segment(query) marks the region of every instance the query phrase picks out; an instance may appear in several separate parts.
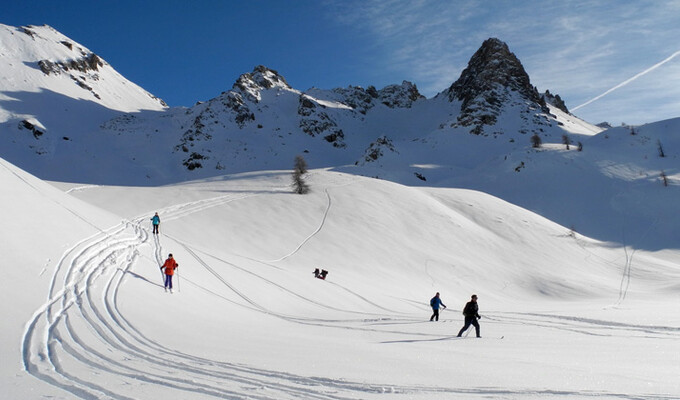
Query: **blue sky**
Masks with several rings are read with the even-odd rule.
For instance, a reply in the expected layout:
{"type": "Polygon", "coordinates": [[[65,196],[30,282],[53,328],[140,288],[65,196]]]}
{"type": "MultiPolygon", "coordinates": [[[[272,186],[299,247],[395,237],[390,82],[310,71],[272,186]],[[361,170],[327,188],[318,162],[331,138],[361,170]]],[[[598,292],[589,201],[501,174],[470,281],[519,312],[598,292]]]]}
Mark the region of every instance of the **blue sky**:
{"type": "Polygon", "coordinates": [[[214,97],[231,88],[238,76],[261,64],[278,71],[297,90],[373,85],[379,88],[406,80],[415,83],[424,95],[430,98],[453,83],[484,40],[493,36],[505,41],[525,66],[534,86],[560,95],[574,114],[591,122],[640,124],[680,116],[680,0],[595,1],[591,0],[533,1],[405,1],[401,0],[193,1],[88,1],[72,0],[50,1],[21,0],[8,2],[0,10],[0,23],[14,26],[47,24],[97,53],[127,78],[174,106],[188,106],[214,97]]]}

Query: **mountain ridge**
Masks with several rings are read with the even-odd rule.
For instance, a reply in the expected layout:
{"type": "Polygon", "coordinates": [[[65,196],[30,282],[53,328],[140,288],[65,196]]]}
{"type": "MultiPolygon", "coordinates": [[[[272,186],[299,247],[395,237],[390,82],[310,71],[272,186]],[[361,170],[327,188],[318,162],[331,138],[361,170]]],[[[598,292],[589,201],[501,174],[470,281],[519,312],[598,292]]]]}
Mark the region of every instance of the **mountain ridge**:
{"type": "MultiPolygon", "coordinates": [[[[457,128],[477,134],[498,135],[503,128],[494,124],[506,108],[518,106],[523,119],[518,130],[523,134],[541,134],[545,126],[559,124],[534,87],[525,90],[530,78],[505,43],[497,39],[488,39],[471,60],[470,67],[485,53],[484,68],[471,73],[469,67],[450,88],[431,99],[423,97],[415,84],[406,81],[381,88],[352,86],[327,90],[314,88],[304,91],[293,89],[277,71],[261,65],[237,78],[231,89],[214,98],[187,108],[168,108],[163,101],[142,90],[147,105],[116,93],[117,87],[134,85],[124,80],[115,81],[114,90],[103,84],[102,70],[113,69],[99,56],[48,26],[15,28],[3,26],[3,49],[19,41],[25,49],[14,55],[21,59],[20,73],[32,73],[33,85],[29,88],[0,86],[0,128],[7,138],[1,155],[20,167],[45,179],[123,184],[159,184],[261,168],[286,168],[296,153],[309,156],[313,165],[327,167],[361,164],[379,158],[373,147],[390,142],[402,154],[409,151],[398,141],[420,139],[438,129],[457,128]],[[474,76],[494,76],[500,69],[487,67],[495,63],[502,65],[506,82],[522,82],[521,98],[513,100],[516,87],[497,85],[491,88],[480,85],[467,91],[467,95],[488,100],[502,92],[503,102],[493,101],[472,108],[470,99],[465,99],[466,81],[475,81],[474,76]],[[115,176],[80,176],[52,169],[53,164],[73,163],[91,165],[96,170],[119,171],[121,164],[130,164],[130,174],[139,176],[128,180],[115,176]],[[52,100],[41,106],[22,99],[24,113],[12,111],[11,96],[29,98],[22,93],[36,90],[53,92],[52,100]],[[133,109],[109,104],[113,96],[138,105],[133,109]],[[171,161],[152,165],[144,153],[171,161]],[[78,126],[65,122],[73,117],[73,107],[78,115],[78,126]],[[133,137],[139,151],[131,149],[126,142],[133,137]],[[68,111],[60,112],[58,104],[71,103],[68,111]],[[91,136],[100,137],[99,144],[92,149],[91,136]],[[441,104],[441,98],[448,90],[449,103],[441,104]],[[101,157],[98,147],[107,149],[108,157],[101,157]],[[61,95],[83,102],[83,113],[77,103],[61,95]],[[32,132],[33,140],[21,134],[26,130],[32,132]],[[259,154],[262,143],[267,155],[259,154]],[[259,166],[254,159],[267,159],[259,166]],[[63,84],[72,85],[65,91],[63,84]],[[124,131],[126,140],[119,139],[124,131]]],[[[598,131],[590,125],[586,130],[598,131]]]]}
{"type": "MultiPolygon", "coordinates": [[[[103,99],[98,99],[63,75],[44,74],[38,66],[39,56],[18,63],[17,74],[35,78],[32,91],[8,91],[6,86],[0,87],[0,156],[42,179],[89,184],[153,186],[253,171],[291,169],[295,157],[302,154],[310,168],[332,170],[388,180],[411,186],[456,187],[483,191],[540,214],[568,228],[601,240],[624,241],[651,248],[671,246],[678,229],[660,218],[653,226],[669,234],[660,240],[642,236],[635,238],[601,229],[601,220],[620,221],[633,216],[638,225],[653,212],[626,193],[656,193],[651,201],[660,212],[674,212],[666,197],[676,194],[680,180],[677,150],[680,146],[675,135],[680,118],[637,127],[617,127],[606,130],[590,124],[569,113],[565,103],[549,90],[541,95],[507,45],[494,37],[483,43],[457,81],[431,99],[420,95],[416,85],[408,81],[382,88],[350,86],[346,88],[296,90],[277,71],[261,65],[238,77],[231,89],[191,107],[166,108],[143,91],[135,92],[152,106],[131,112],[103,105],[107,92],[97,89],[103,99]],[[49,78],[54,86],[38,87],[49,78]],[[576,206],[564,207],[565,198],[576,206]],[[664,158],[659,155],[660,146],[665,150],[664,158]]],[[[60,52],[69,52],[60,35],[49,44],[60,52]]],[[[12,34],[21,36],[24,44],[33,44],[32,36],[15,29],[12,34]]],[[[110,71],[91,56],[92,65],[100,69],[103,81],[103,71],[110,71]]],[[[6,41],[8,28],[3,29],[0,38],[6,41]]]]}

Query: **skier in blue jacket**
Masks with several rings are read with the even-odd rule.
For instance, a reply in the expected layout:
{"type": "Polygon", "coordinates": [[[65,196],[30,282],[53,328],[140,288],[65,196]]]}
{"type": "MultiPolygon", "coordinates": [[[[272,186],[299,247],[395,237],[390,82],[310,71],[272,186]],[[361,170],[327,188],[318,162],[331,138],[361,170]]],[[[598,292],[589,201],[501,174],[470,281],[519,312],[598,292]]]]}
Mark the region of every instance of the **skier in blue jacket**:
{"type": "Polygon", "coordinates": [[[440,307],[446,308],[446,307],[443,303],[440,298],[440,294],[438,291],[435,296],[430,300],[430,304],[433,310],[433,313],[430,319],[430,321],[436,320],[437,322],[439,318],[439,311],[440,307]]]}
{"type": "Polygon", "coordinates": [[[154,234],[158,234],[159,232],[160,217],[159,216],[157,212],[156,212],[154,216],[151,218],[153,229],[152,233],[154,234]]]}

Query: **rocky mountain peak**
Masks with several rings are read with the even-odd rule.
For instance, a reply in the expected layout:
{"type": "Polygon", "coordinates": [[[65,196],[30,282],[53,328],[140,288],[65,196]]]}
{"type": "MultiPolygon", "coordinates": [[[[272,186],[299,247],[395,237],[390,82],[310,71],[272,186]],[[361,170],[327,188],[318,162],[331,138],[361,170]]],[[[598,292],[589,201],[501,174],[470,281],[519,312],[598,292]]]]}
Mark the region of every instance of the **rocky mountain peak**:
{"type": "Polygon", "coordinates": [[[288,89],[292,89],[290,85],[286,82],[285,78],[276,71],[268,68],[262,65],[257,65],[252,72],[246,73],[241,75],[233,86],[233,90],[238,91],[247,98],[255,102],[259,102],[261,99],[260,92],[263,90],[269,89],[277,87],[288,89]]]}
{"type": "Polygon", "coordinates": [[[466,69],[462,73],[459,79],[449,88],[449,97],[468,103],[479,95],[494,89],[498,86],[518,91],[529,99],[538,102],[539,98],[533,87],[530,83],[530,79],[518,58],[509,49],[507,44],[496,38],[491,38],[486,40],[471,58],[466,69]]]}
{"type": "Polygon", "coordinates": [[[519,93],[520,97],[530,104],[535,104],[538,108],[545,109],[545,102],[532,85],[529,77],[518,58],[509,49],[506,43],[496,38],[488,38],[471,58],[467,66],[457,81],[445,92],[448,97],[449,101],[462,101],[461,114],[457,121],[464,126],[476,125],[472,133],[481,133],[482,125],[494,125],[503,105],[511,98],[510,93],[515,92],[519,93]]]}

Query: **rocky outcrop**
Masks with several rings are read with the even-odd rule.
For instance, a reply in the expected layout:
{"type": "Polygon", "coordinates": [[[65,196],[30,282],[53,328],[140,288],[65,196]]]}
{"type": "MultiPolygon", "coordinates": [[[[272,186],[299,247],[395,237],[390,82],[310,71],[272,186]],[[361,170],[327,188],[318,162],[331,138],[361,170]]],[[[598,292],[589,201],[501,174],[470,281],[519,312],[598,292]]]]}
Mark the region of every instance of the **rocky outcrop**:
{"type": "Polygon", "coordinates": [[[302,116],[299,127],[304,132],[312,137],[321,136],[335,147],[342,148],[346,147],[344,140],[345,135],[343,131],[336,122],[325,110],[326,106],[320,104],[311,97],[301,94],[298,109],[298,115],[302,116]]]}
{"type": "Polygon", "coordinates": [[[354,163],[357,165],[361,164],[362,165],[376,161],[383,157],[386,151],[398,153],[395,148],[392,141],[386,136],[380,136],[376,141],[372,142],[366,150],[361,160],[354,163]]]}
{"type": "Polygon", "coordinates": [[[233,119],[240,128],[244,127],[246,123],[250,122],[255,120],[255,116],[243,99],[239,93],[232,92],[228,92],[219,97],[219,101],[226,109],[231,111],[234,114],[233,119]]]}
{"type": "Polygon", "coordinates": [[[34,27],[30,25],[27,26],[21,27],[21,32],[25,33],[26,34],[32,38],[35,39],[36,33],[31,29],[29,29],[34,27]]]}
{"type": "Polygon", "coordinates": [[[61,61],[39,60],[38,65],[42,72],[47,75],[54,74],[58,74],[69,71],[79,71],[84,73],[91,71],[99,71],[99,67],[105,66],[100,57],[93,53],[89,53],[80,58],[61,61]]]}
{"type": "Polygon", "coordinates": [[[252,72],[241,75],[233,86],[232,90],[239,93],[245,98],[256,103],[261,102],[261,91],[277,87],[291,89],[291,88],[283,77],[276,71],[261,65],[255,67],[252,72]]]}
{"type": "Polygon", "coordinates": [[[415,84],[404,80],[401,85],[389,85],[377,92],[378,100],[383,104],[391,108],[410,108],[413,104],[415,102],[421,99],[425,99],[425,97],[420,94],[415,84]]]}
{"type": "Polygon", "coordinates": [[[18,128],[21,130],[26,130],[30,131],[33,135],[35,139],[39,139],[44,133],[43,131],[38,128],[35,124],[28,121],[28,120],[24,119],[19,123],[18,128]]]}
{"type": "Polygon", "coordinates": [[[341,102],[347,105],[357,112],[365,114],[379,103],[391,108],[410,108],[415,101],[426,98],[419,93],[417,86],[412,83],[404,80],[401,85],[389,85],[378,91],[373,85],[365,89],[358,86],[350,86],[347,88],[341,88],[333,89],[333,92],[341,96],[341,102]]]}
{"type": "Polygon", "coordinates": [[[546,90],[542,97],[545,103],[550,104],[564,112],[570,114],[569,110],[564,102],[558,94],[553,95],[549,90],[546,90]]]}
{"type": "Polygon", "coordinates": [[[88,78],[81,74],[71,73],[77,71],[83,73],[88,73],[89,78],[95,81],[99,79],[99,68],[104,66],[104,61],[93,53],[89,53],[80,58],[62,61],[39,60],[38,65],[40,69],[45,75],[68,73],[73,82],[84,90],[90,91],[95,98],[101,99],[100,95],[94,91],[92,87],[86,83],[88,78]]]}
{"type": "Polygon", "coordinates": [[[336,94],[340,95],[340,101],[350,107],[355,111],[364,114],[376,105],[375,101],[379,96],[377,92],[372,86],[367,89],[365,89],[359,86],[350,86],[346,88],[338,88],[331,90],[336,94]]]}
{"type": "Polygon", "coordinates": [[[534,109],[547,112],[544,100],[540,97],[536,88],[531,85],[529,77],[518,58],[511,52],[505,43],[495,38],[490,38],[485,41],[480,48],[471,58],[466,69],[462,73],[458,80],[452,84],[448,90],[444,92],[450,101],[461,101],[461,112],[457,121],[458,125],[472,127],[471,133],[482,134],[485,126],[494,126],[504,106],[514,97],[512,93],[517,93],[520,99],[525,102],[527,108],[534,109]]]}

